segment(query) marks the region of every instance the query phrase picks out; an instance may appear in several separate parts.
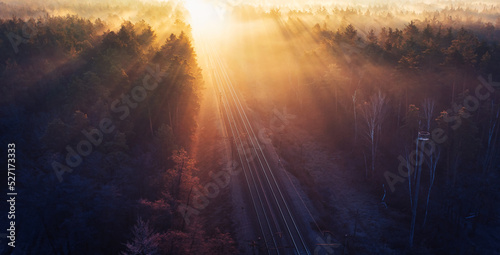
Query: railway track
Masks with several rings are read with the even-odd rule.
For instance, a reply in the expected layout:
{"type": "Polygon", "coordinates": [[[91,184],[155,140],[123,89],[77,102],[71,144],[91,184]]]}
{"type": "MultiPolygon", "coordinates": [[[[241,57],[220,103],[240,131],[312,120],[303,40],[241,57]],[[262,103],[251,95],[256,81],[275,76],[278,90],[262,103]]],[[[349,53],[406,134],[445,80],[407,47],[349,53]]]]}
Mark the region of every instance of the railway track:
{"type": "Polygon", "coordinates": [[[213,47],[204,43],[203,51],[207,58],[212,77],[215,92],[223,121],[225,135],[231,138],[232,146],[236,152],[236,159],[240,164],[251,204],[254,209],[258,236],[254,245],[265,254],[311,254],[311,248],[306,239],[308,230],[303,231],[303,225],[298,222],[288,200],[289,196],[283,190],[273,168],[272,168],[264,148],[260,144],[251,122],[245,110],[246,108],[235,88],[220,57],[213,47]]]}

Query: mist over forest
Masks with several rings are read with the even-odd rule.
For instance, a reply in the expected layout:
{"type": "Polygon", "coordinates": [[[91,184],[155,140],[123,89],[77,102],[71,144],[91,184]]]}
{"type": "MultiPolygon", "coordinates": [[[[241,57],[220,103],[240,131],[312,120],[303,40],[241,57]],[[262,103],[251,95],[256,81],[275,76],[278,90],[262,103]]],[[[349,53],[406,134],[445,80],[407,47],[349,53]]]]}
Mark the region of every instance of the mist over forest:
{"type": "Polygon", "coordinates": [[[5,147],[1,158],[8,163],[2,185],[5,201],[0,204],[0,254],[425,254],[500,254],[500,126],[500,4],[496,1],[284,1],[193,0],[177,1],[72,1],[68,0],[24,1],[2,0],[0,6],[0,145],[5,147]]]}

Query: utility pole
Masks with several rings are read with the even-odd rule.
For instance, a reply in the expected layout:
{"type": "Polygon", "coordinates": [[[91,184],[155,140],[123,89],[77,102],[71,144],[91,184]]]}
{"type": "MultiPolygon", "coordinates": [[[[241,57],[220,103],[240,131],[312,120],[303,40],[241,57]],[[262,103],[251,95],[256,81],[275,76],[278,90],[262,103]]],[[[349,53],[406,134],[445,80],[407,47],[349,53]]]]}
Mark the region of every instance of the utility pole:
{"type": "MultiPolygon", "coordinates": [[[[419,141],[423,149],[425,145],[425,142],[429,140],[430,136],[430,133],[426,131],[419,131],[416,142],[416,156],[415,163],[417,164],[416,169],[417,169],[416,173],[416,180],[414,192],[414,196],[412,205],[412,218],[410,232],[410,248],[414,247],[413,246],[413,242],[414,238],[415,226],[418,202],[420,184],[421,174],[421,166],[423,162],[423,158],[419,159],[419,141]]],[[[411,177],[409,177],[409,181],[413,181],[411,177]]],[[[413,196],[411,193],[410,196],[413,196]]]]}

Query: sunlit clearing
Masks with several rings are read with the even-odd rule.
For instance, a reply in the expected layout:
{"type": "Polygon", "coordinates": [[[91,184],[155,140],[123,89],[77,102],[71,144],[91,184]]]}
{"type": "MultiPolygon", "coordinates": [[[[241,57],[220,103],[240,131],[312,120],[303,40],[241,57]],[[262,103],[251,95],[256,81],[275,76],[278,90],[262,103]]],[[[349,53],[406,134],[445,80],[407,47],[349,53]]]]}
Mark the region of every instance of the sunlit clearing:
{"type": "Polygon", "coordinates": [[[185,0],[185,6],[189,13],[190,17],[190,23],[193,29],[193,33],[198,36],[205,36],[210,34],[214,35],[218,32],[223,24],[224,20],[225,8],[220,6],[216,6],[204,0],[185,0]]]}

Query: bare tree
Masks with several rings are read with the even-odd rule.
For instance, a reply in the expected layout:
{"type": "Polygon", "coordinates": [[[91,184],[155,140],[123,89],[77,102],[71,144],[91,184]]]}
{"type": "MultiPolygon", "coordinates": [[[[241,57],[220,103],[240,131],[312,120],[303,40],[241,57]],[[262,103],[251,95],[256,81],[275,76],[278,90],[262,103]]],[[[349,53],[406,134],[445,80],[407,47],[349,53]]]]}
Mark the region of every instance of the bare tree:
{"type": "Polygon", "coordinates": [[[354,143],[356,143],[357,139],[357,118],[356,109],[357,93],[357,89],[354,93],[354,95],[352,97],[353,104],[354,118],[354,143]]]}
{"type": "Polygon", "coordinates": [[[440,148],[435,151],[431,151],[427,158],[426,159],[426,163],[429,169],[429,184],[427,197],[426,204],[425,217],[424,215],[423,227],[425,227],[426,222],[428,213],[430,196],[433,185],[435,180],[436,172],[437,165],[440,158],[441,152],[440,148]]]}
{"type": "Polygon", "coordinates": [[[375,162],[378,145],[382,128],[382,124],[386,114],[386,96],[379,92],[371,97],[369,102],[365,102],[361,107],[361,112],[366,124],[366,129],[364,133],[369,141],[371,149],[371,172],[373,177],[375,166],[375,162]]]}
{"type": "MultiPolygon", "coordinates": [[[[410,247],[412,247],[414,238],[416,218],[417,214],[417,210],[419,198],[420,185],[421,179],[421,168],[423,157],[423,153],[420,151],[419,153],[419,147],[420,137],[417,137],[416,144],[415,167],[416,165],[415,173],[413,176],[409,176],[409,182],[413,183],[415,184],[411,184],[414,188],[413,193],[410,189],[411,208],[412,216],[410,231],[410,247]]],[[[420,141],[423,143],[426,141],[420,141]]]]}
{"type": "Polygon", "coordinates": [[[435,101],[434,99],[426,98],[423,103],[423,114],[425,119],[427,123],[427,130],[425,131],[430,131],[430,126],[433,119],[433,116],[435,108],[435,101]]]}
{"type": "Polygon", "coordinates": [[[495,110],[495,105],[492,99],[491,104],[490,116],[487,128],[487,142],[486,151],[483,157],[482,164],[483,169],[483,173],[488,173],[492,165],[494,158],[496,154],[496,144],[498,139],[499,129],[498,127],[500,114],[500,105],[497,105],[495,110]]]}
{"type": "Polygon", "coordinates": [[[403,158],[406,165],[408,181],[409,195],[411,208],[413,208],[413,204],[412,185],[412,175],[414,171],[412,164],[411,165],[410,154],[409,150],[405,145],[405,151],[404,158],[403,158]]]}

